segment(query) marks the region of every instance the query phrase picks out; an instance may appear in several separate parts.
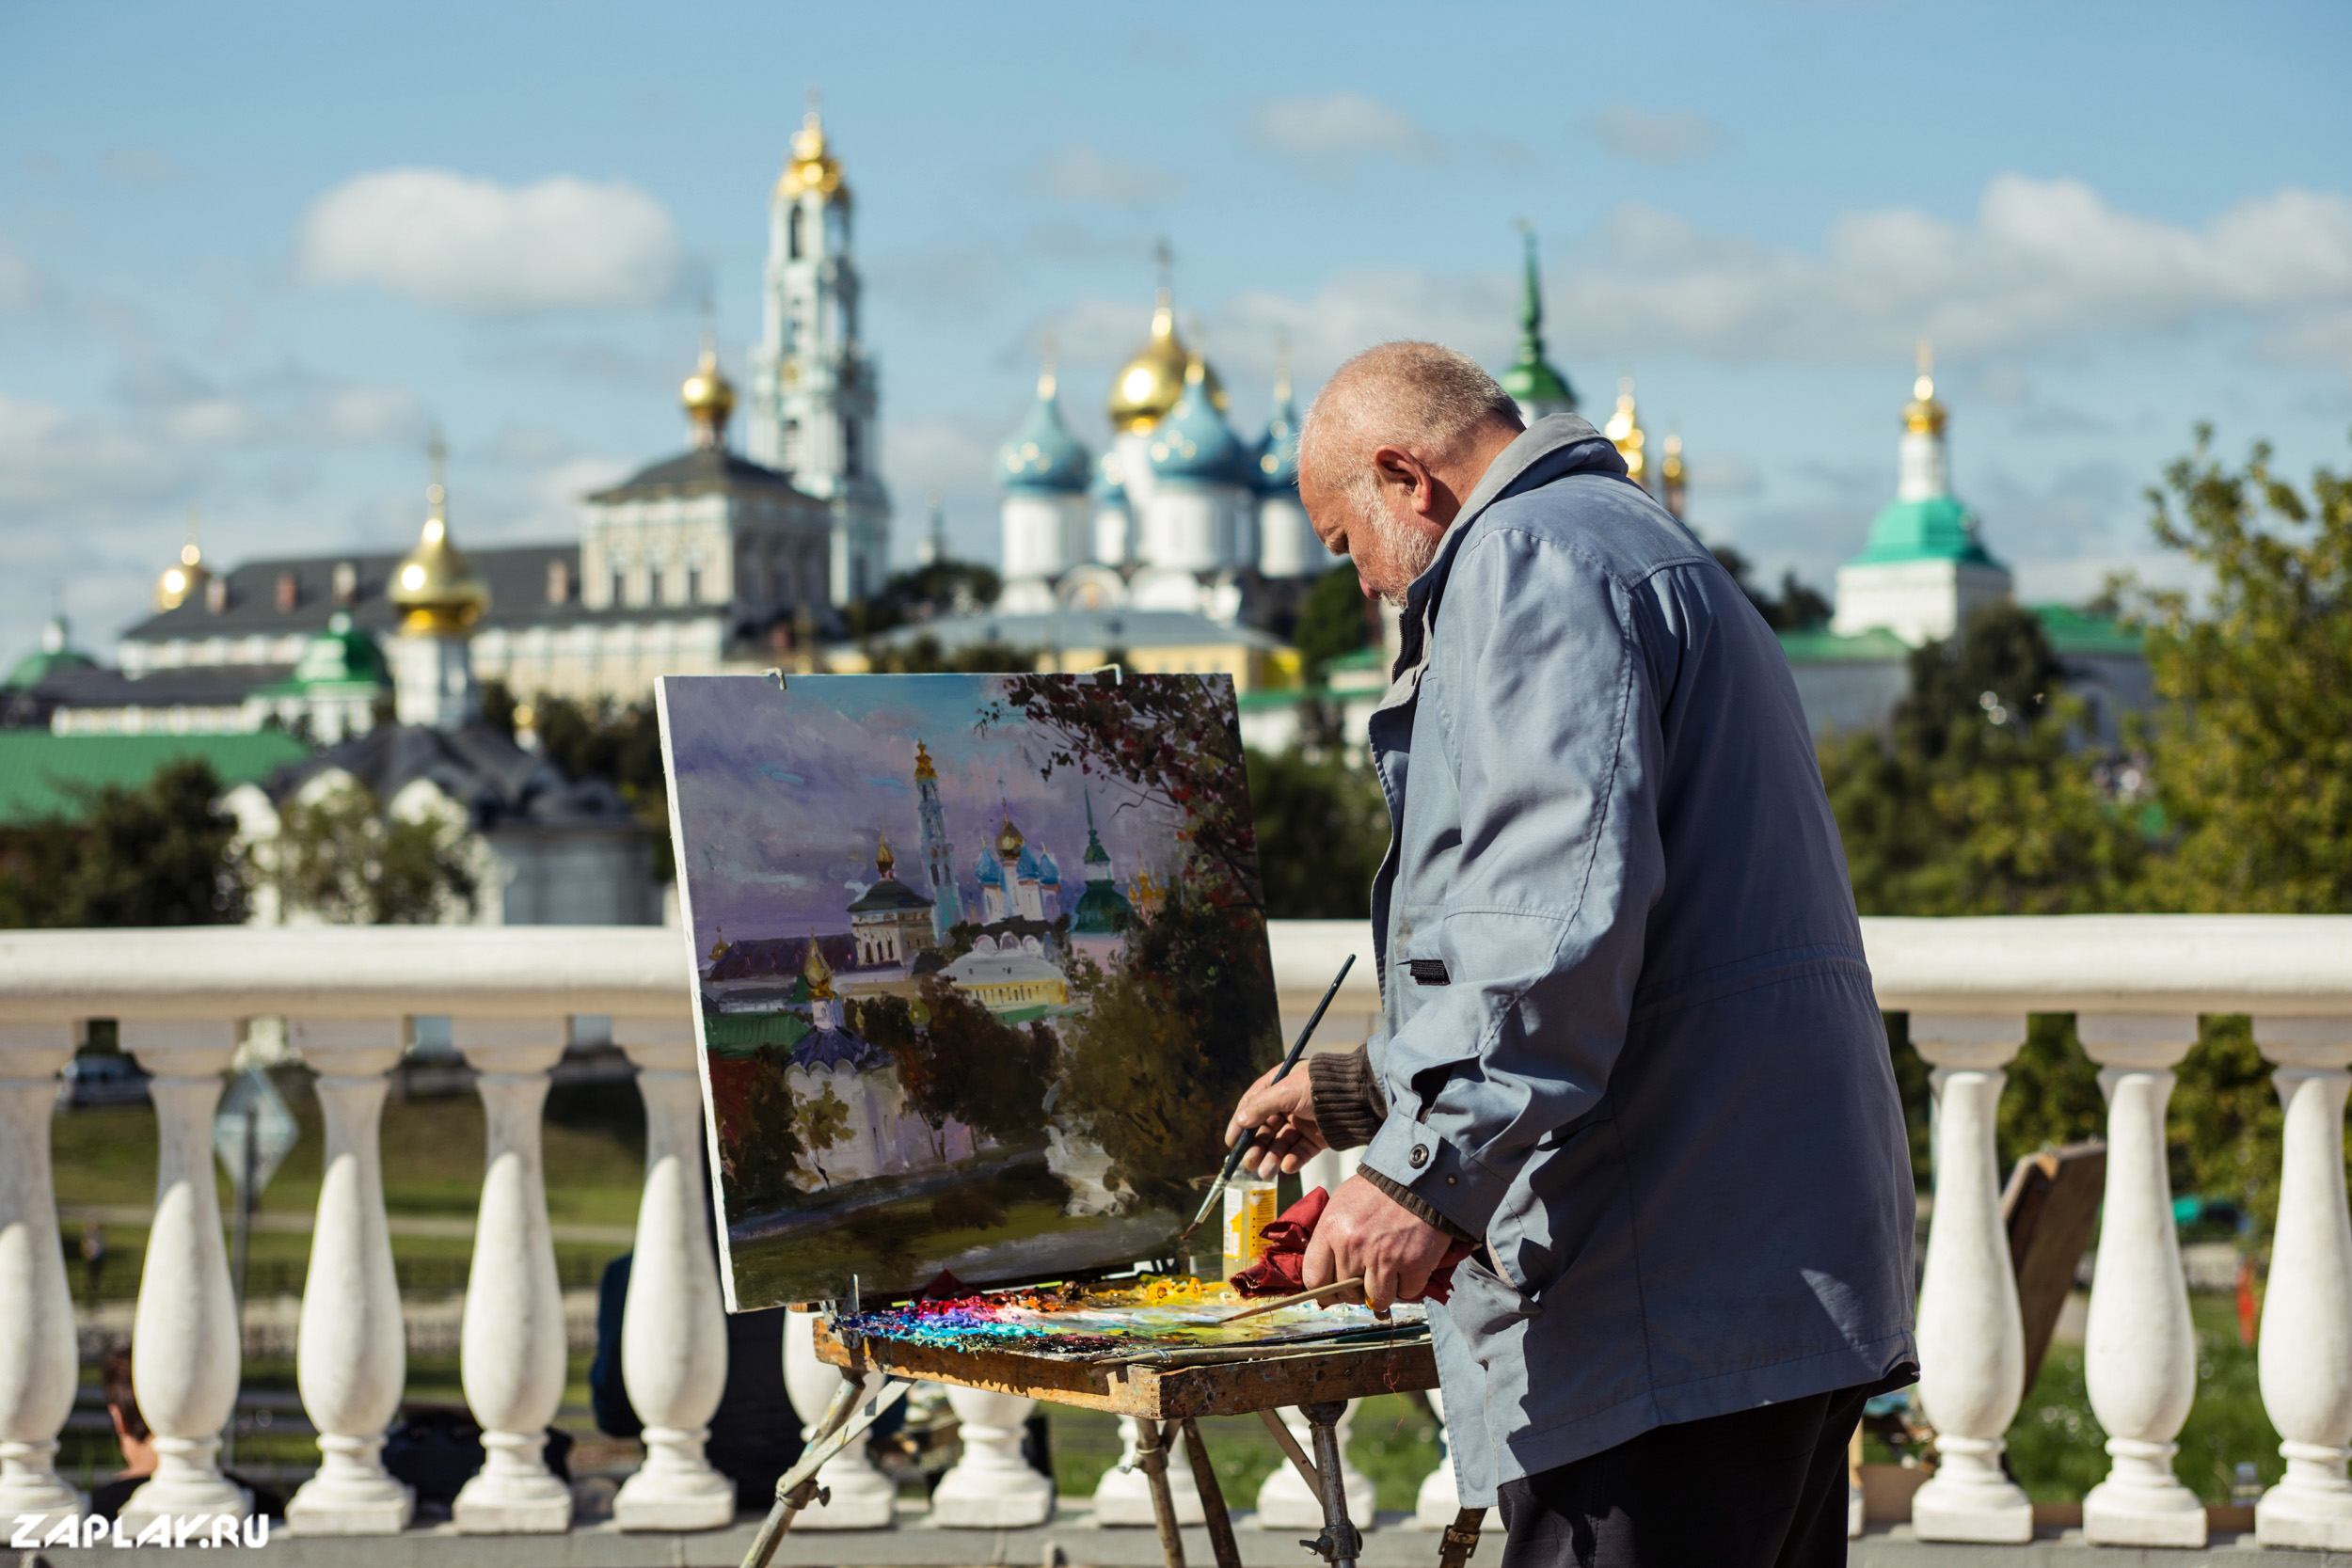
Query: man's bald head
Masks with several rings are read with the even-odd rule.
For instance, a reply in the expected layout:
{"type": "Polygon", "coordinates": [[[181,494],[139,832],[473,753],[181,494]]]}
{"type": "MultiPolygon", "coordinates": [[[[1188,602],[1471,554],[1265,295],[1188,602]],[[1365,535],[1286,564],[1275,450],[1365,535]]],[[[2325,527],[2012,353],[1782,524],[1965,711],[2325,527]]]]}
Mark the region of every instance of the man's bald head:
{"type": "Polygon", "coordinates": [[[1427,566],[1447,526],[1493,457],[1524,429],[1516,405],[1492,376],[1469,356],[1433,342],[1401,341],[1380,344],[1351,358],[1324,385],[1302,423],[1299,456],[1301,494],[1318,535],[1332,551],[1354,556],[1365,591],[1401,604],[1406,587],[1427,566]]]}

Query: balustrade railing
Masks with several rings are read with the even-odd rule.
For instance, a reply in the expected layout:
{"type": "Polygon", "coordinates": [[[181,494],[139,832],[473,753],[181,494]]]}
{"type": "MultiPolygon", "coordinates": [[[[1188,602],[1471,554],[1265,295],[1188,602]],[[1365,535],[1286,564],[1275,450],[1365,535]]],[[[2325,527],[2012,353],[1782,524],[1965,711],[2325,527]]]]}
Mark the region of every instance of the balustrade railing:
{"type": "MultiPolygon", "coordinates": [[[[649,1133],[621,1362],[625,1386],[646,1424],[646,1460],[614,1502],[621,1528],[706,1528],[732,1518],[732,1489],[701,1451],[725,1370],[715,1264],[703,1217],[704,1164],[681,937],[666,928],[327,928],[0,933],[0,1517],[72,1513],[81,1502],[54,1462],[77,1380],[75,1320],[60,1247],[48,1140],[57,1076],[86,1020],[119,1020],[122,1047],[154,1076],[158,1184],[134,1319],[135,1385],[161,1459],[126,1514],[242,1513],[249,1505],[216,1460],[238,1387],[240,1341],[213,1180],[210,1126],[242,1020],[278,1017],[316,1080],[328,1141],[295,1344],[297,1382],[322,1461],[287,1507],[296,1532],[381,1534],[404,1528],[412,1503],[379,1457],[406,1377],[400,1306],[376,1133],[408,1015],[446,1015],[484,1102],[488,1143],[460,1338],[460,1378],[489,1455],[454,1509],[459,1529],[529,1533],[570,1528],[571,1496],[540,1457],[540,1434],[563,1396],[565,1331],[540,1160],[540,1113],[569,1015],[604,1015],[639,1073],[649,1133]]],[[[2002,1471],[2003,1436],[2024,1394],[2021,1319],[2002,1227],[1993,1134],[2005,1072],[2033,1013],[2070,1013],[2108,1100],[2107,1188],[2084,1351],[2090,1395],[2113,1464],[2083,1503],[2090,1539],[2122,1544],[2201,1544],[2206,1513],[2173,1472],[2175,1442],[2197,1393],[2196,1356],[2167,1180],[2163,1110],[2201,1015],[2249,1014],[2286,1110],[2280,1197],[2259,1351],[2261,1390],[2287,1465],[2256,1511],[2264,1544],[2352,1548],[2352,1216],[2344,1182],[2343,1117],[2352,1083],[2352,917],[2143,917],[1864,922],[1882,1006],[1910,1014],[1910,1037],[1934,1070],[1938,1185],[1921,1289],[1922,1403],[1937,1432],[1941,1467],[1914,1503],[1923,1539],[2015,1543],[2031,1535],[2032,1509],[2002,1471]]],[[[1286,1031],[1298,1027],[1344,952],[1362,958],[1320,1033],[1325,1048],[1363,1039],[1379,1006],[1364,929],[1353,922],[1278,922],[1272,938],[1286,1031]]],[[[1039,1506],[1009,1490],[1020,1412],[975,1405],[971,1482],[970,1524],[995,1525],[1039,1506]]],[[[805,1334],[787,1334],[787,1381],[797,1401],[820,1395],[830,1374],[807,1357],[805,1334]]],[[[853,1519],[849,1487],[838,1524],[887,1525],[886,1497],[853,1519]]],[[[1440,1476],[1424,1492],[1441,1513],[1451,1492],[1440,1476]]]]}

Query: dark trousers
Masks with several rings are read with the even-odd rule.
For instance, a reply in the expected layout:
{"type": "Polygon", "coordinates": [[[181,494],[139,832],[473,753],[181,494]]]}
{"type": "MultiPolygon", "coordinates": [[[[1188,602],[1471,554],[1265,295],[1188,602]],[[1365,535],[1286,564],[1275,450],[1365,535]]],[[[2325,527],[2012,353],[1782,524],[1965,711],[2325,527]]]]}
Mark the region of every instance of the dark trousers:
{"type": "Polygon", "coordinates": [[[1501,1486],[1499,1502],[1505,1533],[1501,1568],[1834,1568],[1846,1562],[1849,1443],[1869,1389],[1855,1387],[1649,1431],[1615,1448],[1501,1486]]]}

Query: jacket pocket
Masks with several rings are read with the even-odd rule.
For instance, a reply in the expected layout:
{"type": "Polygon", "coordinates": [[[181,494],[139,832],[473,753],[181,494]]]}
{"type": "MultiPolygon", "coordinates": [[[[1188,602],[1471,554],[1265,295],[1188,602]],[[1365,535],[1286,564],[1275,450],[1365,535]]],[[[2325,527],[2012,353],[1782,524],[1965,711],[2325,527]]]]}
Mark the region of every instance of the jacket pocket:
{"type": "Polygon", "coordinates": [[[1512,1328],[1539,1315],[1542,1307],[1486,1265],[1480,1256],[1474,1255],[1456,1265],[1452,1291],[1445,1307],[1482,1362],[1488,1359],[1479,1349],[1491,1346],[1512,1328]]]}

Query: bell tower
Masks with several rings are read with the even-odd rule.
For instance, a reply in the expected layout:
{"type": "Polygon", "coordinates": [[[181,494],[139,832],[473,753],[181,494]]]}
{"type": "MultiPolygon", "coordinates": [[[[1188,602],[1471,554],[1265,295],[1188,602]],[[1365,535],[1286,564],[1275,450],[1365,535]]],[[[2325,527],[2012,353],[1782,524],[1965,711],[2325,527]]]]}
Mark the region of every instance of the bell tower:
{"type": "Polygon", "coordinates": [[[879,592],[889,572],[889,500],[880,480],[879,373],[861,339],[861,284],[851,249],[852,196],[829,145],[813,92],[810,106],[771,198],[770,245],[764,277],[762,339],[752,353],[753,385],[747,434],[748,455],[762,465],[790,473],[798,488],[831,504],[834,515],[830,581],[832,602],[837,607],[879,592]]]}

